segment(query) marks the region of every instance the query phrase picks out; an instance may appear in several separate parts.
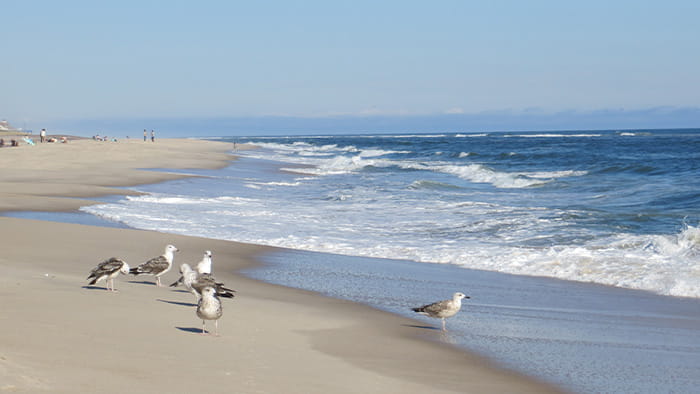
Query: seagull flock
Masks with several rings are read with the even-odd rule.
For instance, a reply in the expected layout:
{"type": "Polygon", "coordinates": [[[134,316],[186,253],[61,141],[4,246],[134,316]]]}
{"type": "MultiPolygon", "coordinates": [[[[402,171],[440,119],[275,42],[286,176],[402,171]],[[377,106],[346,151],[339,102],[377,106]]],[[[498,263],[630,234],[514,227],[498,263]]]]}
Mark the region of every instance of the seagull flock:
{"type": "MultiPolygon", "coordinates": [[[[205,326],[207,320],[214,320],[215,326],[214,336],[218,336],[218,320],[223,314],[220,297],[233,298],[235,290],[226,287],[222,282],[218,282],[212,274],[212,251],[205,251],[203,258],[193,267],[185,263],[179,265],[180,277],[169,286],[175,287],[181,284],[198,300],[196,314],[202,321],[202,335],[206,334],[205,326]]],[[[144,275],[151,275],[155,276],[157,286],[162,287],[160,277],[169,272],[172,267],[174,254],[180,250],[172,245],[167,245],[163,254],[153,258],[133,268],[121,259],[113,257],[100,263],[88,275],[89,285],[93,285],[104,278],[108,291],[116,292],[114,285],[114,278],[120,274],[144,275]]],[[[456,292],[451,299],[439,301],[410,309],[417,313],[442,320],[442,330],[446,331],[445,319],[454,316],[461,310],[462,300],[471,298],[460,292],[456,292]]]]}
{"type": "MultiPolygon", "coordinates": [[[[188,264],[181,264],[180,269],[180,278],[169,286],[174,287],[182,284],[198,299],[196,314],[202,321],[202,335],[206,334],[205,326],[207,320],[214,320],[215,326],[214,336],[218,336],[218,320],[223,314],[221,301],[219,297],[233,298],[236,291],[226,287],[222,282],[218,282],[212,274],[212,251],[205,251],[204,256],[196,265],[194,269],[188,264]]],[[[172,268],[174,253],[180,250],[172,245],[167,245],[163,254],[132,268],[123,260],[115,257],[110,258],[98,264],[95,268],[91,270],[87,279],[90,285],[94,285],[101,280],[105,280],[108,291],[116,292],[114,285],[114,278],[121,274],[141,275],[142,274],[155,276],[156,286],[162,287],[160,278],[172,268]]]]}

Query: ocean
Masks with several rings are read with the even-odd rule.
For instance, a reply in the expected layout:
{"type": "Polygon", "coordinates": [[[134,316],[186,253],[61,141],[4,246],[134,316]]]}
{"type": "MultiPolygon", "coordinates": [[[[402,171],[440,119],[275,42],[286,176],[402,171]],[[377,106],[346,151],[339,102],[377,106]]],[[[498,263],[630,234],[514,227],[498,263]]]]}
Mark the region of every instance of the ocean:
{"type": "Polygon", "coordinates": [[[143,188],[149,195],[127,198],[114,204],[86,207],[84,211],[136,227],[336,254],[409,260],[523,275],[534,275],[623,287],[682,297],[700,298],[700,130],[550,133],[518,133],[220,138],[224,141],[255,144],[261,149],[237,152],[242,158],[233,166],[200,179],[191,179],[143,188]]]}
{"type": "MultiPolygon", "coordinates": [[[[226,169],[182,171],[199,176],[135,188],[145,195],[107,198],[104,203],[81,209],[99,218],[130,227],[282,247],[295,251],[266,255],[264,267],[245,273],[260,279],[368,304],[395,313],[411,316],[410,307],[446,298],[458,290],[470,296],[459,315],[447,321],[449,331],[438,339],[484,354],[502,365],[557,384],[576,392],[694,392],[700,381],[700,129],[686,130],[659,130],[449,134],[428,134],[210,138],[235,144],[252,144],[256,148],[234,151],[240,157],[226,169]]],[[[426,327],[415,327],[432,338],[439,323],[425,318],[426,327]]]]}

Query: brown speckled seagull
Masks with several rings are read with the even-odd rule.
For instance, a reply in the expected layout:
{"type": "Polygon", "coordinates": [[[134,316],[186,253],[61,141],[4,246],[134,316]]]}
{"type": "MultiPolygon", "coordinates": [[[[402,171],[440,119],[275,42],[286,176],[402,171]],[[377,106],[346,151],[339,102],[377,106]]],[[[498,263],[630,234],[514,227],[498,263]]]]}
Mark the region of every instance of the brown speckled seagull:
{"type": "Polygon", "coordinates": [[[166,273],[171,269],[173,260],[173,253],[179,251],[174,245],[166,245],[164,254],[160,256],[151,259],[130,270],[129,272],[134,275],[146,274],[149,275],[154,275],[156,279],[156,286],[162,287],[160,277],[166,273]]]}
{"type": "Polygon", "coordinates": [[[197,276],[195,281],[191,283],[191,287],[199,294],[201,295],[206,287],[211,287],[215,289],[217,296],[221,297],[230,298],[234,298],[236,290],[231,289],[223,286],[225,285],[221,282],[218,282],[214,276],[210,274],[202,274],[197,276]]]}
{"type": "Polygon", "coordinates": [[[175,287],[182,283],[198,300],[204,287],[213,287],[219,297],[233,298],[236,291],[232,289],[225,287],[223,283],[217,281],[213,275],[209,274],[198,274],[189,264],[183,263],[180,267],[181,278],[169,285],[171,287],[175,287]]]}
{"type": "Polygon", "coordinates": [[[120,273],[125,274],[129,273],[129,265],[124,261],[115,257],[113,257],[100,263],[92,270],[86,280],[91,280],[88,285],[93,285],[104,278],[108,289],[106,290],[116,292],[114,285],[114,278],[120,274],[120,273]]]}
{"type": "Polygon", "coordinates": [[[206,334],[205,328],[206,320],[215,320],[215,331],[214,335],[218,337],[218,320],[223,314],[221,302],[216,293],[215,289],[212,287],[205,287],[202,291],[201,297],[198,303],[196,313],[198,317],[202,319],[202,335],[206,334]]]}

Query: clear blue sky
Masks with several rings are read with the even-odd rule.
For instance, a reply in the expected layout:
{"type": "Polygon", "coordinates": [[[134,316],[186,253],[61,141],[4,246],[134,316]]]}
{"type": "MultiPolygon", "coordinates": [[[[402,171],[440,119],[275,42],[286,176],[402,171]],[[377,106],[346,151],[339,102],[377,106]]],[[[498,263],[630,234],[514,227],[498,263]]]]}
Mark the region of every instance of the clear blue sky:
{"type": "Polygon", "coordinates": [[[700,106],[700,2],[696,1],[339,1],[16,1],[0,0],[2,16],[0,78],[0,116],[21,127],[36,128],[83,119],[214,118],[368,116],[440,116],[444,114],[550,114],[574,111],[579,115],[610,110],[640,112],[659,107],[697,110],[700,106]]]}

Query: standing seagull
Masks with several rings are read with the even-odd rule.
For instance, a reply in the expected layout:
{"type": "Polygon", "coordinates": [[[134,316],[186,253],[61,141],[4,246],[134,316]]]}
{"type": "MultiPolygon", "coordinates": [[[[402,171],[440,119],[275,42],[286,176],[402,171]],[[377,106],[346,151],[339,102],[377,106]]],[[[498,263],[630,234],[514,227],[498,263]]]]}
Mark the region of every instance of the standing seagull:
{"type": "Polygon", "coordinates": [[[120,273],[125,274],[129,273],[129,266],[124,260],[113,257],[100,263],[92,270],[87,278],[87,280],[93,279],[89,283],[89,285],[93,285],[104,278],[108,289],[106,290],[115,292],[114,283],[114,278],[120,274],[120,273]]]}
{"type": "Polygon", "coordinates": [[[228,298],[234,298],[235,296],[233,293],[237,291],[223,286],[225,285],[221,282],[218,282],[214,276],[210,274],[203,274],[197,276],[195,281],[191,283],[191,287],[199,294],[202,294],[203,290],[207,287],[211,287],[215,289],[217,296],[228,298]]]}
{"type": "Polygon", "coordinates": [[[201,261],[196,264],[195,269],[199,274],[211,274],[212,270],[212,252],[208,250],[204,252],[204,255],[201,261]]]}
{"type": "Polygon", "coordinates": [[[206,320],[215,320],[215,336],[219,336],[218,331],[218,320],[223,314],[221,302],[216,293],[215,289],[212,287],[205,287],[202,291],[202,295],[198,303],[196,313],[198,317],[202,319],[203,323],[202,330],[202,335],[206,334],[205,328],[206,320]]]}
{"type": "Polygon", "coordinates": [[[169,285],[171,287],[175,287],[182,283],[197,299],[200,296],[202,291],[205,287],[213,287],[219,297],[233,298],[235,290],[224,287],[223,282],[217,282],[213,275],[209,274],[199,274],[190,267],[189,264],[183,263],[180,267],[181,278],[169,285]]]}
{"type": "Polygon", "coordinates": [[[181,284],[182,284],[199,300],[199,295],[197,291],[193,289],[192,284],[196,281],[198,276],[197,272],[192,269],[188,263],[182,263],[179,270],[181,274],[177,281],[173,282],[169,287],[176,287],[181,284]]]}
{"type": "Polygon", "coordinates": [[[443,300],[416,308],[412,308],[413,311],[430,317],[442,319],[442,330],[446,332],[445,323],[445,319],[453,316],[461,309],[461,300],[464,298],[469,299],[469,297],[460,292],[456,292],[451,300],[443,300]]]}
{"type": "Polygon", "coordinates": [[[211,270],[212,262],[211,258],[212,254],[211,251],[206,250],[203,257],[195,266],[195,269],[193,270],[190,265],[185,263],[180,266],[180,271],[181,275],[176,282],[170,285],[170,287],[175,287],[180,284],[184,284],[191,292],[191,286],[187,285],[184,281],[186,272],[193,279],[190,279],[189,283],[192,283],[198,274],[211,274],[211,270]]]}
{"type": "Polygon", "coordinates": [[[156,279],[156,286],[162,287],[160,277],[166,273],[171,269],[173,260],[173,253],[179,251],[174,245],[166,245],[164,254],[160,256],[151,259],[130,270],[129,272],[134,275],[145,274],[154,275],[156,279]]]}

